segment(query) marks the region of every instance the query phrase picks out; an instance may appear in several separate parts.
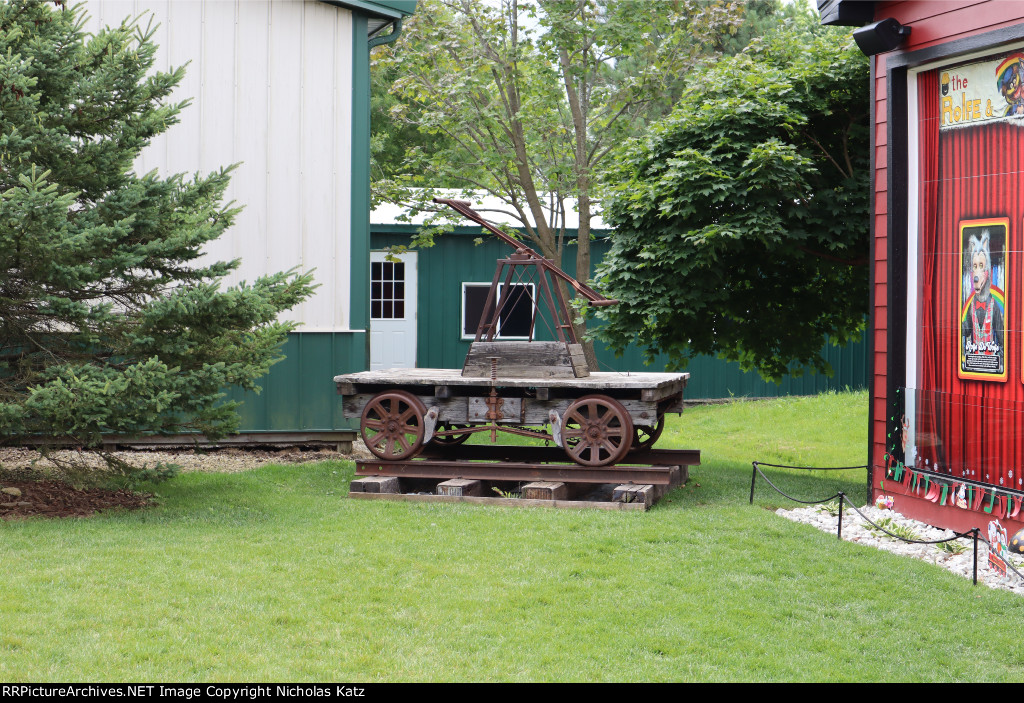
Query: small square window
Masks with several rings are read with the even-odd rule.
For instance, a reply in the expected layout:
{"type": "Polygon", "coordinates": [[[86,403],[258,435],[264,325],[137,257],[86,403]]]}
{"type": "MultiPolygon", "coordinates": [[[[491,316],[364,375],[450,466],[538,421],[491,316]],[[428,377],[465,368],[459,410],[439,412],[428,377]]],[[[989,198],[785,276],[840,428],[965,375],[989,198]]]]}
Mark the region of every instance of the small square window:
{"type": "MultiPolygon", "coordinates": [[[[496,339],[530,338],[534,312],[534,285],[529,282],[500,287],[497,304],[501,307],[495,335],[496,339]]],[[[491,285],[487,283],[463,283],[463,294],[462,337],[467,338],[475,337],[482,317],[489,318],[493,316],[495,301],[485,308],[491,285]]]]}

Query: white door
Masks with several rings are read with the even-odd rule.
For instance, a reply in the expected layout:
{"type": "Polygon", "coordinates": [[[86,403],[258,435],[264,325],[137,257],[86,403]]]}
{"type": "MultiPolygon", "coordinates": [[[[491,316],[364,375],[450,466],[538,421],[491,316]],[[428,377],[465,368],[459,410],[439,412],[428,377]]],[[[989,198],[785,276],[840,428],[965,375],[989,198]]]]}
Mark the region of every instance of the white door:
{"type": "Polygon", "coordinates": [[[370,301],[371,312],[370,333],[370,370],[416,367],[417,254],[413,252],[392,256],[393,261],[389,261],[386,252],[371,252],[370,301]]]}

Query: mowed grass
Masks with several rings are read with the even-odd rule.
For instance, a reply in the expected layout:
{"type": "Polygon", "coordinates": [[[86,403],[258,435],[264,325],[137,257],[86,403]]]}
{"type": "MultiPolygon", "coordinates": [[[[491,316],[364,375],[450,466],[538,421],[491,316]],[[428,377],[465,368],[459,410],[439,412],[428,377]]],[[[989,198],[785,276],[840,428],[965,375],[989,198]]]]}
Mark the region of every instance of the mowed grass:
{"type": "MultiPolygon", "coordinates": [[[[753,506],[748,505],[751,460],[802,465],[857,465],[867,459],[866,395],[858,393],[691,408],[667,428],[664,444],[703,450],[703,464],[692,471],[691,480],[647,513],[357,501],[344,499],[354,467],[348,462],[265,468],[241,474],[188,474],[160,486],[161,505],[148,511],[62,521],[0,522],[0,680],[424,681],[969,680],[1021,680],[1024,668],[1017,624],[1024,618],[1024,598],[972,584],[929,564],[844,542],[765,509],[788,503],[761,484],[753,506]]],[[[781,487],[805,497],[828,495],[838,488],[863,498],[865,472],[806,473],[772,470],[781,487]]]]}

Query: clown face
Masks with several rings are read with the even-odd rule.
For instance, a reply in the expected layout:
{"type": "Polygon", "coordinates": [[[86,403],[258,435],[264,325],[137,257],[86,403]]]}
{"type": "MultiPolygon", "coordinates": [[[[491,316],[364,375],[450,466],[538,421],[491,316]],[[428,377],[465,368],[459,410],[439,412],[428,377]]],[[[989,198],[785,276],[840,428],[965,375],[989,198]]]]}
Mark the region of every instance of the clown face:
{"type": "Polygon", "coordinates": [[[983,253],[974,253],[972,260],[972,266],[973,286],[976,294],[983,294],[986,289],[989,277],[989,272],[986,258],[983,253]]]}

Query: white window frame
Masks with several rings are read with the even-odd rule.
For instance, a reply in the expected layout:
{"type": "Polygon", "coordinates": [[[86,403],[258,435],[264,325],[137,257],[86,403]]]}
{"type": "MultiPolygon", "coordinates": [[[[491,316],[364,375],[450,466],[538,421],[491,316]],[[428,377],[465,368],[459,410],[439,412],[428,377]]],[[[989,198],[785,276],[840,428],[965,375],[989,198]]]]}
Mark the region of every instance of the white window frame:
{"type": "MultiPolygon", "coordinates": [[[[461,287],[460,340],[474,341],[476,334],[476,328],[470,333],[465,333],[466,321],[466,293],[467,287],[481,287],[488,289],[492,286],[492,282],[483,282],[463,281],[461,287]]],[[[535,333],[535,320],[532,319],[533,311],[536,305],[536,285],[532,282],[512,282],[510,286],[529,286],[533,305],[531,305],[531,322],[535,333]]],[[[500,320],[494,339],[499,340],[530,340],[530,335],[516,336],[507,336],[501,335],[500,320]]],[[[500,283],[498,293],[498,298],[495,302],[495,306],[500,306],[501,297],[505,284],[500,283]]]]}

